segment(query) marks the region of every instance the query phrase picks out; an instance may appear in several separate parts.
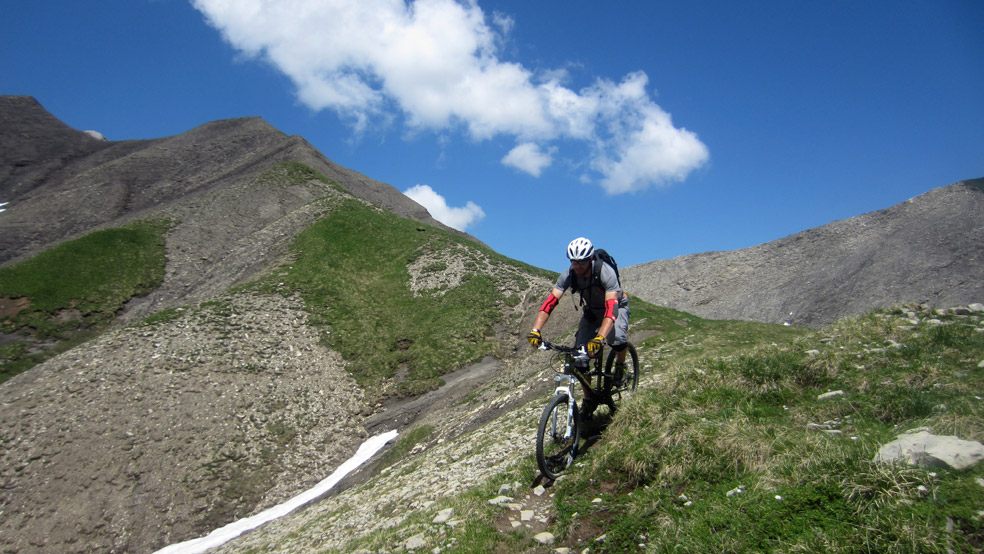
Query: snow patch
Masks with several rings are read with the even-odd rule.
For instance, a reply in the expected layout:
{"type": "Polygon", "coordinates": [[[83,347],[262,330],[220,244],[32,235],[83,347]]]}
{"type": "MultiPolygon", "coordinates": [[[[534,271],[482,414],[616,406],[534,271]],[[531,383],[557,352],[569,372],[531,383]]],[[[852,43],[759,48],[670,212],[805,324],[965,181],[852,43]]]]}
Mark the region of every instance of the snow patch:
{"type": "Polygon", "coordinates": [[[371,437],[364,442],[353,456],[336,469],[332,474],[310,489],[279,505],[273,507],[253,516],[236,521],[214,531],[206,536],[168,546],[156,552],[155,554],[197,554],[221,545],[256,527],[285,515],[324,494],[349,473],[368,460],[388,442],[397,436],[397,431],[392,431],[371,437]]]}

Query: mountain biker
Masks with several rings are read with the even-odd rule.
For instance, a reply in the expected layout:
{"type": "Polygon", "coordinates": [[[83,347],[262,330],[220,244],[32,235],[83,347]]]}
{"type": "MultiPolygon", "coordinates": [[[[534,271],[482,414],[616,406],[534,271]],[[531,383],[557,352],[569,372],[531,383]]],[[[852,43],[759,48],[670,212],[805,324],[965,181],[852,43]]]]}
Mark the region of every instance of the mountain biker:
{"type": "MultiPolygon", "coordinates": [[[[616,353],[616,374],[624,375],[629,313],[628,297],[621,289],[615,268],[595,256],[595,250],[590,240],[580,236],[569,243],[566,255],[572,264],[561,275],[543,303],[527,338],[532,347],[538,348],[542,343],[540,331],[548,320],[552,311],[568,289],[579,294],[583,305],[582,314],[574,344],[585,346],[591,356],[595,355],[606,342],[616,353]],[[600,271],[595,270],[595,264],[601,264],[600,271]]],[[[598,401],[590,396],[590,390],[585,389],[584,416],[590,416],[598,401]]]]}

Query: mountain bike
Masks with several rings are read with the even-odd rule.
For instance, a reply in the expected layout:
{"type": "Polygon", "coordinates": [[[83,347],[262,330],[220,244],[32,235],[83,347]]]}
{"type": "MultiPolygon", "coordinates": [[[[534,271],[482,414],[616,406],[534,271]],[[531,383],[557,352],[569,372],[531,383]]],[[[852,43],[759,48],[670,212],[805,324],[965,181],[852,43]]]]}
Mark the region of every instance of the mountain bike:
{"type": "Polygon", "coordinates": [[[578,453],[582,422],[573,384],[575,380],[597,401],[597,405],[606,404],[613,415],[623,392],[634,391],[638,384],[639,374],[638,356],[635,348],[630,342],[627,346],[627,356],[624,370],[616,367],[616,351],[610,351],[602,368],[604,346],[594,357],[590,357],[584,347],[558,345],[543,340],[540,350],[553,350],[564,354],[561,370],[555,378],[556,385],[554,395],[541,414],[536,437],[536,459],[542,474],[552,480],[559,477],[573,462],[578,453]]]}

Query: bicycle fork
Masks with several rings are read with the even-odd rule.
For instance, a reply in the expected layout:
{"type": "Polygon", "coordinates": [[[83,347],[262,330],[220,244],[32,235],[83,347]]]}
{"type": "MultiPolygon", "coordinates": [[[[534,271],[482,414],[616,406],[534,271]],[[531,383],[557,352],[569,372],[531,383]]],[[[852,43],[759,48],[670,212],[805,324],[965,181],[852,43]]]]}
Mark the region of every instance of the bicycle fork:
{"type": "Polygon", "coordinates": [[[565,394],[567,397],[567,416],[563,424],[562,434],[558,434],[557,423],[557,416],[556,411],[553,417],[552,428],[553,437],[554,436],[564,440],[568,439],[572,436],[574,429],[572,422],[575,415],[575,402],[571,385],[573,379],[571,375],[566,374],[556,375],[555,380],[557,384],[555,391],[555,395],[565,394]]]}

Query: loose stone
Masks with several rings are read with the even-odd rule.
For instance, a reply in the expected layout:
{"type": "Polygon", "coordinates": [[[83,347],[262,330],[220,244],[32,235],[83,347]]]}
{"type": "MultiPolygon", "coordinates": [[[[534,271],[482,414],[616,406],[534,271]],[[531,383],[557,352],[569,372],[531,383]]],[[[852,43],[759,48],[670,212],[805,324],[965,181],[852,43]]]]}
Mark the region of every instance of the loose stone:
{"type": "Polygon", "coordinates": [[[437,524],[441,524],[445,523],[450,520],[453,514],[453,508],[446,508],[448,509],[441,510],[432,521],[432,523],[437,524]]]}

